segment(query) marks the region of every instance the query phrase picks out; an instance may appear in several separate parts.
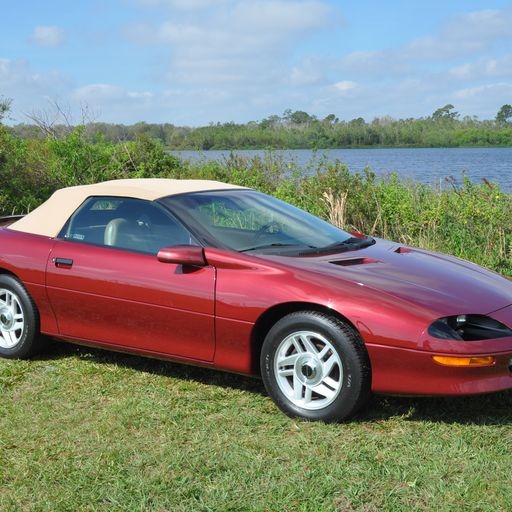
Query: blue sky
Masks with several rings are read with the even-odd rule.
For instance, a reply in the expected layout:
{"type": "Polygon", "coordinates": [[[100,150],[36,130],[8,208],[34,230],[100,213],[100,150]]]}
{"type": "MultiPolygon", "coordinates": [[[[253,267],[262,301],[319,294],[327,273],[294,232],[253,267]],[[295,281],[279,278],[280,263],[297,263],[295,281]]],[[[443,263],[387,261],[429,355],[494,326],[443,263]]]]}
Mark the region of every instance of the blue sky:
{"type": "Polygon", "coordinates": [[[10,123],[28,122],[27,113],[56,117],[55,103],[77,124],[87,110],[86,119],[109,122],[130,123],[141,121],[195,126],[218,122],[260,120],[272,114],[282,114],[285,109],[304,110],[321,118],[332,113],[345,120],[363,116],[368,122],[376,117],[391,116],[397,118],[428,116],[439,107],[451,102],[462,115],[492,120],[501,105],[512,102],[512,2],[499,0],[449,0],[439,1],[373,0],[344,1],[324,0],[115,0],[71,2],[59,0],[0,2],[0,97],[13,99],[10,123]]]}

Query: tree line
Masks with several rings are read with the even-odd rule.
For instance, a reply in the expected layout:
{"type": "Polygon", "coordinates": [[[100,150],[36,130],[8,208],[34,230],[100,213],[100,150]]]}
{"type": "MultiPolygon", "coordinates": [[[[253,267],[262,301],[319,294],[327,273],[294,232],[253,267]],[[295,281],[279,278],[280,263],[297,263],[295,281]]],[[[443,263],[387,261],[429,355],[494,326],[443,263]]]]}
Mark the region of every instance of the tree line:
{"type": "MultiPolygon", "coordinates": [[[[244,123],[212,123],[207,126],[195,127],[177,126],[171,123],[152,123],[140,122],[130,125],[91,121],[79,123],[84,126],[84,137],[93,142],[100,139],[110,142],[134,141],[141,136],[157,139],[168,149],[208,150],[213,149],[319,149],[355,147],[447,147],[488,146],[512,146],[512,106],[508,104],[502,105],[493,120],[482,120],[469,116],[461,117],[452,104],[447,104],[435,110],[429,117],[398,119],[388,116],[378,117],[369,122],[360,117],[347,121],[339,119],[334,113],[321,119],[304,111],[287,109],[282,115],[271,115],[261,120],[244,123]]],[[[34,114],[30,116],[31,122],[7,127],[12,134],[24,139],[40,139],[48,136],[58,138],[68,135],[74,127],[65,113],[58,105],[54,105],[57,109],[57,115],[34,114]]],[[[8,111],[9,101],[0,101],[0,118],[8,111]]]]}

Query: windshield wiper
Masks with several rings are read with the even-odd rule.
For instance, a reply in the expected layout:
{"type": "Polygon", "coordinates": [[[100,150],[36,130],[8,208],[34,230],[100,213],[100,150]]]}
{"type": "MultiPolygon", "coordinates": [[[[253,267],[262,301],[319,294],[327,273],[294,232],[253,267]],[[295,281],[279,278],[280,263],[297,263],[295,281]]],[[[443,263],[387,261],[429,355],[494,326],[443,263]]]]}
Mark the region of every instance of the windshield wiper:
{"type": "Polygon", "coordinates": [[[305,251],[300,254],[302,255],[306,255],[327,253],[361,249],[372,245],[376,243],[375,239],[369,236],[363,238],[351,237],[343,241],[335,242],[326,246],[305,251]]]}
{"type": "MultiPolygon", "coordinates": [[[[270,243],[272,244],[264,244],[240,250],[238,251],[242,253],[244,252],[248,252],[256,250],[272,248],[291,247],[303,247],[303,245],[299,244],[276,243],[275,243],[270,243]]],[[[309,246],[310,248],[315,249],[317,248],[313,246],[309,246]]]]}

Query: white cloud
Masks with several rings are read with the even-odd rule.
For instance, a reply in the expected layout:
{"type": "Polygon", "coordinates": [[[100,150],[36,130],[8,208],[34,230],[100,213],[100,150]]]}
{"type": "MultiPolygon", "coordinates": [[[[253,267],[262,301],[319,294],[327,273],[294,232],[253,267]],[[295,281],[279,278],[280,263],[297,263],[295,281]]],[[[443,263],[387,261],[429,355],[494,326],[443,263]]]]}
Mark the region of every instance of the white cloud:
{"type": "Polygon", "coordinates": [[[128,91],[126,95],[130,98],[137,99],[149,99],[154,97],[154,93],[147,91],[140,92],[134,91],[128,91]]]}
{"type": "Polygon", "coordinates": [[[133,91],[116,85],[105,83],[96,83],[74,88],[69,94],[69,99],[75,106],[80,105],[95,113],[96,118],[111,121],[130,123],[143,120],[148,121],[156,118],[166,110],[167,103],[165,95],[146,91],[133,91]]]}
{"type": "Polygon", "coordinates": [[[433,37],[429,36],[413,40],[403,51],[403,55],[409,59],[424,59],[435,60],[451,58],[477,51],[484,47],[484,43],[478,39],[464,38],[458,40],[451,37],[433,37]]]}
{"type": "Polygon", "coordinates": [[[473,62],[467,62],[463,64],[455,66],[449,69],[448,74],[455,79],[462,80],[475,80],[489,78],[507,78],[512,77],[512,54],[508,54],[499,57],[483,58],[477,60],[473,62]]]}
{"type": "Polygon", "coordinates": [[[461,65],[455,66],[448,70],[448,74],[452,77],[459,80],[465,80],[469,79],[472,75],[474,66],[470,63],[466,63],[461,65]]]}
{"type": "Polygon", "coordinates": [[[46,47],[55,47],[59,46],[64,42],[65,36],[64,30],[62,28],[55,26],[36,26],[32,33],[31,39],[33,43],[39,46],[46,47]]]}
{"type": "Polygon", "coordinates": [[[121,99],[121,97],[125,95],[125,91],[120,87],[108,84],[89,84],[76,89],[71,93],[72,97],[80,101],[87,101],[94,100],[95,102],[103,100],[116,100],[121,99]]]}
{"type": "MultiPolygon", "coordinates": [[[[207,9],[196,16],[181,15],[176,10],[172,17],[158,25],[138,24],[127,29],[127,36],[137,44],[156,44],[169,50],[169,67],[165,76],[170,84],[202,87],[206,84],[216,86],[231,84],[244,84],[265,83],[269,85],[288,80],[283,75],[293,44],[299,39],[330,26],[331,9],[324,0],[231,0],[223,3],[224,8],[207,9]]],[[[300,80],[298,71],[293,79],[300,80]]]]}
{"type": "Polygon", "coordinates": [[[330,8],[324,2],[316,0],[297,1],[261,0],[251,0],[237,3],[234,8],[231,16],[232,22],[236,24],[237,32],[249,31],[255,36],[261,33],[268,38],[269,32],[276,31],[279,36],[296,32],[325,28],[329,23],[330,8]]]}
{"type": "Polygon", "coordinates": [[[454,94],[454,97],[458,99],[465,100],[476,98],[481,98],[482,96],[495,97],[503,96],[507,94],[510,96],[512,92],[512,84],[508,83],[495,83],[493,84],[488,84],[480,86],[470,87],[457,90],[454,94]]]}
{"type": "Polygon", "coordinates": [[[59,97],[66,93],[69,87],[69,82],[63,75],[56,71],[41,73],[34,70],[28,61],[0,58],[0,90],[3,96],[14,99],[12,106],[13,116],[21,122],[23,113],[33,110],[37,104],[49,97],[59,97]]]}
{"type": "Polygon", "coordinates": [[[512,98],[512,83],[502,82],[496,82],[483,85],[463,88],[455,91],[452,103],[456,105],[457,110],[464,111],[483,118],[493,118],[502,105],[511,103],[510,98],[512,98]]]}
{"type": "MultiPolygon", "coordinates": [[[[417,38],[399,47],[372,51],[356,51],[331,62],[332,68],[345,75],[372,78],[389,78],[406,77],[422,72],[434,63],[442,69],[449,60],[457,63],[447,70],[451,77],[460,79],[475,78],[476,73],[483,73],[487,76],[492,75],[492,59],[487,58],[485,70],[482,61],[474,65],[475,59],[483,59],[482,53],[498,44],[494,53],[500,54],[500,42],[504,48],[509,43],[512,35],[512,7],[501,10],[485,10],[461,14],[446,21],[436,33],[417,38]],[[465,58],[467,62],[456,62],[465,58]]],[[[507,70],[511,68],[512,60],[496,57],[496,74],[508,74],[507,70]]]]}
{"type": "Polygon", "coordinates": [[[130,91],[116,85],[101,83],[96,84],[90,84],[79,87],[71,91],[70,98],[78,101],[82,104],[90,105],[95,107],[115,103],[124,103],[134,101],[148,101],[155,97],[154,93],[147,91],[130,91]]]}
{"type": "Polygon", "coordinates": [[[452,58],[459,56],[470,55],[488,48],[496,42],[502,39],[510,40],[512,33],[512,8],[507,8],[502,10],[493,10],[489,9],[461,14],[446,21],[437,34],[416,39],[410,42],[402,51],[410,58],[420,58],[438,60],[452,58]]]}
{"type": "Polygon", "coordinates": [[[317,59],[308,59],[299,65],[295,66],[290,70],[288,79],[290,84],[293,86],[301,86],[318,84],[324,79],[321,64],[315,60],[317,59]]]}
{"type": "Polygon", "coordinates": [[[57,75],[52,73],[42,74],[35,72],[27,61],[23,60],[0,59],[0,88],[8,95],[10,90],[14,90],[18,87],[26,87],[34,89],[40,88],[44,89],[52,84],[53,80],[57,79],[57,75]]]}
{"type": "Polygon", "coordinates": [[[511,27],[512,25],[512,10],[510,7],[502,10],[493,10],[489,9],[466,13],[455,18],[444,28],[444,34],[449,37],[460,40],[473,39],[478,39],[482,45],[503,37],[508,38],[512,35],[511,27]]]}
{"type": "Polygon", "coordinates": [[[225,0],[137,0],[137,3],[144,7],[152,7],[163,6],[187,11],[188,10],[192,10],[203,9],[212,6],[217,6],[221,5],[227,1],[225,0]]]}
{"type": "Polygon", "coordinates": [[[332,67],[335,71],[344,75],[351,75],[355,77],[374,78],[378,78],[391,75],[396,76],[401,76],[410,72],[411,68],[410,63],[404,58],[401,48],[396,50],[366,51],[361,51],[353,52],[336,60],[331,63],[332,67]]]}
{"type": "Polygon", "coordinates": [[[347,80],[343,80],[343,81],[336,82],[333,86],[335,90],[343,95],[345,95],[349,92],[355,89],[357,85],[355,82],[347,80]]]}

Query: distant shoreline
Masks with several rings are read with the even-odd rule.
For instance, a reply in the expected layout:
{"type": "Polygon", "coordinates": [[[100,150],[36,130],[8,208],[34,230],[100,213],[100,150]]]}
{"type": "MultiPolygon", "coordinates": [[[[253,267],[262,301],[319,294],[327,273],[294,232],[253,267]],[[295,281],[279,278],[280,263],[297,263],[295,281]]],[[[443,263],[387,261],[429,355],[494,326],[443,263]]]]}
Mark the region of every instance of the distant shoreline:
{"type": "Polygon", "coordinates": [[[167,150],[167,153],[189,162],[193,165],[202,165],[212,161],[220,165],[238,166],[243,164],[243,160],[251,161],[255,159],[261,160],[261,165],[268,166],[283,164],[287,167],[290,173],[297,172],[301,174],[312,175],[326,166],[345,165],[351,173],[364,173],[367,169],[379,176],[385,176],[396,173],[404,179],[410,179],[437,186],[461,183],[463,177],[467,177],[476,183],[481,182],[494,182],[499,184],[504,191],[512,192],[512,147],[432,148],[383,148],[372,147],[364,148],[323,149],[319,150],[299,149],[266,149],[188,150],[167,150]]]}
{"type": "Polygon", "coordinates": [[[194,147],[174,147],[164,146],[165,151],[196,151],[200,152],[219,151],[287,151],[299,150],[320,151],[358,149],[362,149],[366,150],[373,149],[456,149],[489,148],[487,149],[498,148],[512,148],[512,144],[492,145],[453,145],[449,146],[445,145],[428,146],[422,145],[357,145],[349,146],[315,147],[263,147],[255,146],[233,147],[213,147],[205,149],[194,147]]]}

